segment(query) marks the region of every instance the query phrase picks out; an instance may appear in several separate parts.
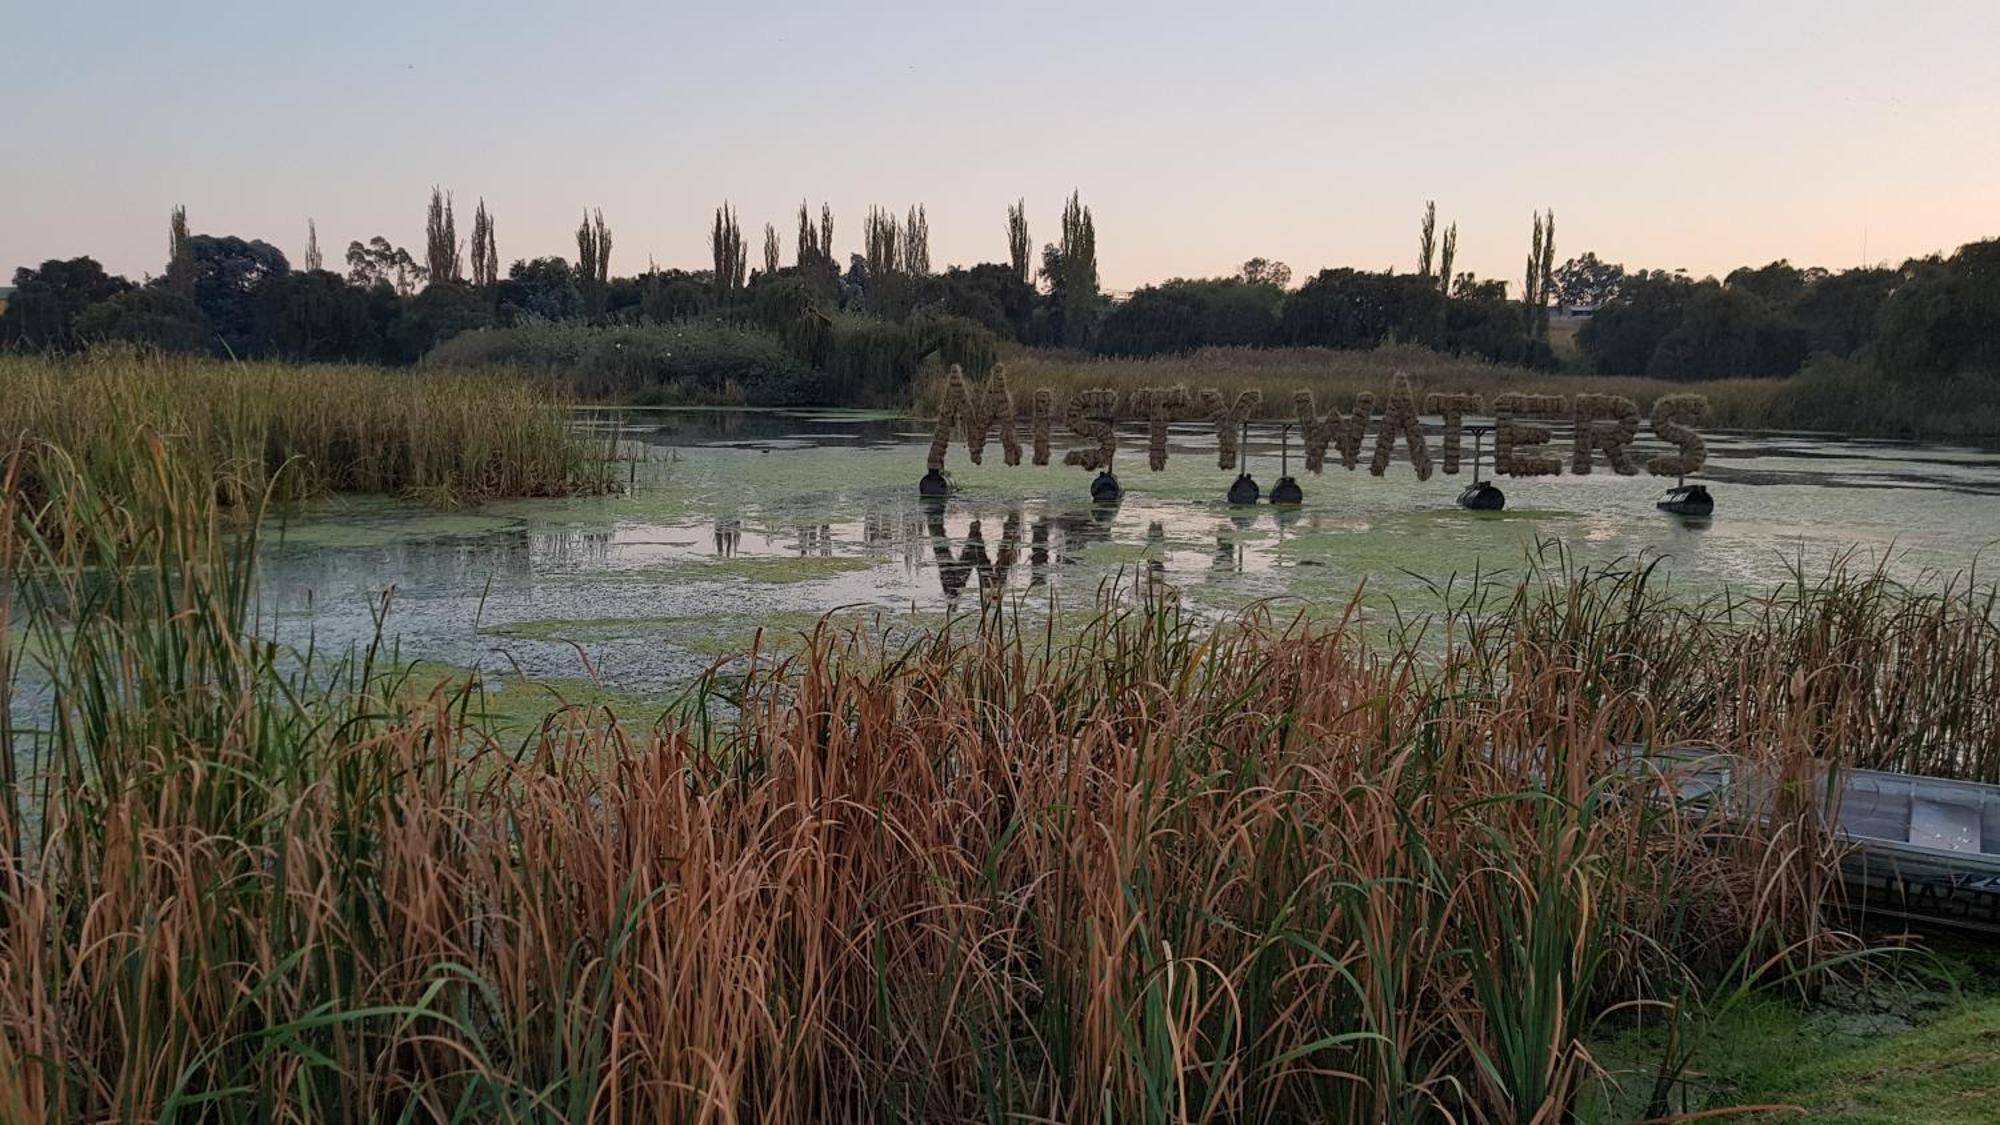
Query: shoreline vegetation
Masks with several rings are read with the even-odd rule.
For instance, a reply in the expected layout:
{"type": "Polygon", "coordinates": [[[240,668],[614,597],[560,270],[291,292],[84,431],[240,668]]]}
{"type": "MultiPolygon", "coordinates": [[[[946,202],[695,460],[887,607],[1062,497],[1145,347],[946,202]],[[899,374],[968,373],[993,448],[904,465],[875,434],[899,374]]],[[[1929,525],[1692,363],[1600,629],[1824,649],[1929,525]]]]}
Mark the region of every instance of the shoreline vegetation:
{"type": "Polygon", "coordinates": [[[15,482],[34,501],[50,495],[48,458],[60,458],[93,479],[129,487],[154,440],[171,444],[174,465],[210,481],[231,506],[248,507],[263,494],[284,502],[339,493],[390,495],[446,506],[505,498],[568,495],[606,490],[610,452],[581,437],[553,385],[504,373],[407,373],[349,366],[222,362],[112,349],[63,360],[0,356],[0,440],[26,444],[15,482]]]}
{"type": "Polygon", "coordinates": [[[112,460],[78,451],[41,461],[41,501],[0,500],[0,705],[35,690],[61,721],[5,732],[0,781],[0,1117],[24,1120],[203,1117],[220,1121],[391,1120],[1565,1120],[1616,1084],[1636,1116],[1704,1112],[1730,1101],[1698,1075],[1696,1045],[1748,997],[1796,998],[1898,972],[1904,961],[1848,930],[1831,838],[1809,796],[1818,765],[1864,765],[2000,780],[2000,631],[1992,588],[1945,580],[1918,590],[1847,566],[1787,576],[1767,592],[1686,604],[1649,562],[1582,567],[1552,545],[1509,581],[1447,588],[1434,614],[1371,637],[1346,613],[1286,623],[1257,612],[1205,629],[1147,590],[1105,590],[1093,621],[1059,637],[996,607],[898,645],[822,622],[782,657],[753,646],[746,671],[707,677],[640,735],[603,713],[559,708],[519,744],[482,731],[473,683],[418,683],[380,644],[350,654],[294,653],[255,632],[258,494],[219,495],[207,430],[191,426],[112,460]],[[1757,814],[1726,820],[1674,807],[1609,752],[1633,741],[1739,753],[1785,780],[1757,814]],[[1611,1031],[1633,1031],[1645,1054],[1613,1073],[1596,1045],[1611,1031]]]}
{"type": "Polygon", "coordinates": [[[1005,359],[1023,386],[1172,385],[1189,368],[1220,389],[1252,382],[1286,392],[1308,385],[1326,397],[1381,383],[1400,365],[1420,383],[1450,375],[1449,392],[1558,386],[1650,401],[1671,389],[1707,396],[1713,425],[1927,439],[2000,437],[2000,238],[1892,264],[1830,270],[1777,261],[1704,278],[1605,262],[1589,251],[1559,260],[1554,212],[1531,215],[1526,273],[1515,282],[1457,271],[1458,227],[1426,205],[1414,234],[1412,268],[1326,268],[1296,281],[1286,263],[1253,256],[1229,277],[1171,278],[1114,295],[1100,285],[1094,212],[1076,192],[1063,201],[1053,237],[1036,255],[1025,200],[1006,211],[1006,259],[933,268],[926,208],[869,208],[859,229],[860,252],[843,254],[831,207],[799,205],[789,256],[777,222],[768,222],[756,264],[738,212],[726,202],[713,213],[707,268],[660,268],[622,277],[612,271],[613,231],[601,212],[587,210],[575,232],[576,256],[517,259],[502,273],[492,213],[479,204],[470,256],[458,238],[452,194],[431,190],[421,254],[380,235],[353,241],[329,269],[310,220],[301,267],[267,240],[193,232],[185,208],[171,210],[166,267],[143,284],[110,274],[88,256],[19,267],[0,324],[0,352],[65,355],[111,344],[220,359],[477,369],[500,367],[557,375],[579,399],[654,404],[923,408],[932,376],[957,364],[977,378],[1005,359]]]}

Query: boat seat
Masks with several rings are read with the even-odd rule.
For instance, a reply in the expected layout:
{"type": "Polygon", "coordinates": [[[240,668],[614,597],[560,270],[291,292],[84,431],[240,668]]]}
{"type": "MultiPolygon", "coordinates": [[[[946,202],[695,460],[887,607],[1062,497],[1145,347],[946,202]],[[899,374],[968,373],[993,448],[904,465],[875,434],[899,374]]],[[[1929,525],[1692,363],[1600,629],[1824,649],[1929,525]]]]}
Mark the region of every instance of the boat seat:
{"type": "Polygon", "coordinates": [[[1949,799],[1918,793],[1912,801],[1908,842],[1914,845],[1955,852],[1976,854],[1982,852],[1982,810],[1977,802],[1949,799]]]}

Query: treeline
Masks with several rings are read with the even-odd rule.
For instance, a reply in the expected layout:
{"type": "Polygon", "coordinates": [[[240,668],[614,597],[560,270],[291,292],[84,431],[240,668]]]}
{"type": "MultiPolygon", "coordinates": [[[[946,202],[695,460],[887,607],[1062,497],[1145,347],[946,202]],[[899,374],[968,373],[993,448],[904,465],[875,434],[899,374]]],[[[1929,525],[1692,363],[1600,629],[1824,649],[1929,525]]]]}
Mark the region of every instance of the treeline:
{"type": "MultiPolygon", "coordinates": [[[[1506,282],[1454,271],[1459,240],[1456,223],[1439,230],[1435,203],[1429,203],[1420,223],[1416,272],[1410,273],[1333,268],[1324,270],[1290,291],[1291,270],[1283,263],[1255,257],[1229,278],[1177,279],[1139,289],[1106,309],[1089,339],[1091,350],[1104,355],[1132,357],[1191,352],[1206,347],[1314,347],[1369,350],[1390,343],[1425,345],[1438,351],[1547,370],[1555,366],[1545,303],[1509,299],[1506,282]]],[[[1523,284],[1529,294],[1546,291],[1553,261],[1555,228],[1553,212],[1534,214],[1523,284]]]]}
{"type": "MultiPolygon", "coordinates": [[[[1434,205],[1425,211],[1419,267],[1414,274],[1328,269],[1292,291],[1288,266],[1258,257],[1227,279],[1170,281],[1112,301],[1099,286],[1094,215],[1075,193],[1064,203],[1055,236],[1035,256],[1024,200],[1006,211],[1006,261],[933,269],[926,209],[870,209],[860,226],[861,251],[839,260],[832,209],[799,205],[788,262],[777,225],[765,223],[754,266],[751,241],[729,204],[716,209],[709,229],[711,260],[706,270],[660,269],[620,277],[611,272],[613,234],[600,213],[587,212],[576,231],[577,255],[516,260],[501,274],[494,217],[480,201],[465,246],[450,195],[434,188],[427,205],[425,246],[416,254],[380,236],[347,245],[344,272],[326,268],[311,222],[301,269],[268,241],[189,233],[180,208],[170,218],[169,262],[161,275],[136,285],[81,257],[17,271],[15,306],[0,318],[0,342],[37,350],[71,350],[109,341],[227,356],[400,364],[423,360],[524,363],[568,370],[597,393],[668,396],[736,391],[770,401],[899,399],[923,362],[947,357],[979,371],[1002,342],[1124,356],[1176,353],[1211,346],[1309,346],[1368,349],[1393,340],[1541,368],[1552,365],[1546,323],[1507,297],[1505,284],[1454,272],[1457,226],[1438,229],[1434,205]]],[[[1554,218],[1536,215],[1526,285],[1546,275],[1553,248],[1554,218]]]]}
{"type": "Polygon", "coordinates": [[[1868,267],[1839,271],[1796,267],[1785,261],[1734,270],[1721,280],[1660,271],[1630,272],[1588,256],[1566,263],[1559,276],[1564,301],[1596,309],[1576,334],[1580,352],[1595,372],[1682,378],[1792,375],[1815,356],[1866,362],[1887,378],[1908,382],[1975,372],[2000,372],[2000,239],[1971,243],[1952,254],[1910,259],[1897,268],[1868,267]]]}
{"type": "Polygon", "coordinates": [[[1075,193],[1064,203],[1054,238],[1035,253],[1024,200],[1007,209],[1004,260],[934,269],[926,208],[870,208],[844,261],[833,210],[801,203],[789,232],[770,222],[754,237],[727,203],[712,214],[708,268],[613,273],[614,234],[601,212],[586,212],[575,231],[576,256],[517,259],[502,272],[495,217],[480,200],[463,241],[451,195],[434,188],[426,206],[424,244],[416,254],[381,236],[347,244],[341,265],[327,265],[311,222],[299,267],[268,241],[190,232],[184,209],[170,214],[167,267],[135,284],[83,257],[17,270],[13,298],[0,316],[0,347],[63,353],[107,342],[228,357],[378,363],[509,363],[560,370],[588,394],[667,401],[902,403],[925,364],[957,362],[979,373],[1006,343],[1128,358],[1185,353],[1211,347],[1372,349],[1391,342],[1544,370],[1686,379],[1797,374],[1814,355],[1845,364],[1843,388],[1880,376],[1904,383],[1953,379],[1953,402],[2000,401],[1987,387],[2000,367],[2000,242],[1986,241],[1891,268],[1801,269],[1783,261],[1703,280],[1664,270],[1631,272],[1586,253],[1557,265],[1554,213],[1534,214],[1520,287],[1456,270],[1458,229],[1424,208],[1412,272],[1324,269],[1295,288],[1284,263],[1254,257],[1230,278],[1174,279],[1112,299],[1099,286],[1094,215],[1075,193]],[[1551,316],[1579,325],[1574,356],[1551,347],[1551,316]]]}
{"type": "Polygon", "coordinates": [[[167,265],[160,275],[134,283],[83,257],[16,270],[14,297],[0,317],[0,345],[37,352],[70,352],[109,342],[227,357],[394,364],[469,359],[560,367],[596,393],[634,397],[722,396],[775,401],[888,401],[904,398],[921,365],[933,359],[985,370],[1002,340],[1034,345],[1084,346],[1100,308],[1092,214],[1074,194],[1064,207],[1058,238],[1032,263],[1024,201],[1007,213],[1008,262],[933,270],[926,209],[870,209],[861,227],[862,251],[839,261],[833,211],[800,204],[789,263],[776,225],[766,223],[756,266],[736,211],[725,203],[712,217],[709,269],[612,274],[613,232],[600,212],[586,212],[576,231],[577,256],[519,259],[500,272],[495,218],[480,201],[465,244],[450,195],[434,189],[427,208],[425,245],[417,254],[380,236],[347,245],[344,270],[328,269],[311,222],[300,269],[278,247],[259,239],[190,233],[183,208],[170,215],[167,265]]]}

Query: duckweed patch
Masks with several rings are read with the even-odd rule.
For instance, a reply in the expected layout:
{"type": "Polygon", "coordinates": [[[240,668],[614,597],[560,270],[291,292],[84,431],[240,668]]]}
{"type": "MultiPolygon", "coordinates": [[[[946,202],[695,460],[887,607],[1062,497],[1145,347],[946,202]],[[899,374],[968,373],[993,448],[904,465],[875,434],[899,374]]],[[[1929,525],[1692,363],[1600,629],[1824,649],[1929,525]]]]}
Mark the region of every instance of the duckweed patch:
{"type": "Polygon", "coordinates": [[[884,564],[884,559],[856,556],[823,555],[819,556],[790,556],[742,557],[705,560],[674,569],[677,575],[703,580],[724,580],[733,579],[762,584],[785,584],[810,582],[873,569],[884,564]]]}
{"type": "Polygon", "coordinates": [[[282,528],[280,540],[285,547],[330,549],[383,547],[407,542],[452,539],[478,539],[516,527],[519,521],[484,513],[428,513],[412,505],[400,511],[375,511],[317,516],[282,528]]]}
{"type": "Polygon", "coordinates": [[[737,615],[712,615],[523,621],[488,626],[481,631],[490,636],[519,640],[589,644],[615,641],[656,640],[687,652],[717,658],[747,654],[755,643],[764,652],[785,653],[795,650],[822,619],[829,619],[834,626],[884,624],[897,616],[883,611],[860,611],[827,615],[806,611],[772,611],[754,622],[737,615]]]}

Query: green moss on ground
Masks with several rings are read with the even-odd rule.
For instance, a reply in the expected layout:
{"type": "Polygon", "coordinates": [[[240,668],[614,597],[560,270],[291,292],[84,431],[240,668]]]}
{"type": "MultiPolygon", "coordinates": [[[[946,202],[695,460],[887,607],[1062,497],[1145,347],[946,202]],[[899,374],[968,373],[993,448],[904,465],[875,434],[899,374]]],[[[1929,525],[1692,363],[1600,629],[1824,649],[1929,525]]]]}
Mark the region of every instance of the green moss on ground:
{"type": "MultiPolygon", "coordinates": [[[[1713,1113],[1733,1107],[1790,1107],[1720,1115],[1707,1120],[1764,1121],[1803,1120],[1840,1125],[1968,1125],[2000,1121],[2000,949],[1952,942],[1942,957],[1940,978],[1879,975],[1864,985],[1833,984],[1810,1006],[1781,995],[1762,996],[1738,1006],[1709,1027],[1670,1109],[1675,1113],[1713,1113]]],[[[1606,1035],[1592,1047],[1608,1075],[1585,1096],[1584,1120],[1610,1123],[1641,1118],[1661,1042],[1657,1032],[1625,1032],[1606,1035]]]]}
{"type": "Polygon", "coordinates": [[[1752,1044],[1743,1044],[1744,1051],[1767,1059],[1747,1073],[1738,1098],[1749,1103],[1801,1105],[1809,1120],[1837,1125],[1988,1124],[2000,1119],[2000,998],[1989,997],[1968,1002],[1928,1025],[1878,1038],[1841,1039],[1800,1029],[1788,1038],[1780,1036],[1751,1052],[1752,1044]]]}

